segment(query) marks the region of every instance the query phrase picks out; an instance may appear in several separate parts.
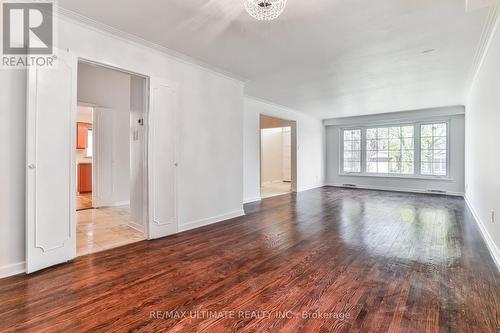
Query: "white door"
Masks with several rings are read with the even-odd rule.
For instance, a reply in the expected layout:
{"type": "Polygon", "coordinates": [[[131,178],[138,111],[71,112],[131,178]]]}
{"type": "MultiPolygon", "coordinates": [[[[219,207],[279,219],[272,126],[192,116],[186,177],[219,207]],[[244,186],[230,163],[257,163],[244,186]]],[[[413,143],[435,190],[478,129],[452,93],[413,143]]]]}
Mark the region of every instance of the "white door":
{"type": "Polygon", "coordinates": [[[52,69],[32,67],[28,70],[27,103],[26,212],[26,271],[29,273],[73,259],[76,255],[76,213],[75,208],[76,186],[76,111],[77,58],[69,52],[60,50],[58,56],[58,67],[52,69]]]}
{"type": "Polygon", "coordinates": [[[113,141],[114,135],[113,110],[109,109],[95,107],[93,114],[93,145],[94,149],[93,164],[93,204],[95,208],[114,205],[114,181],[113,168],[114,164],[113,157],[113,141]]]}
{"type": "Polygon", "coordinates": [[[176,147],[177,136],[176,129],[176,114],[177,110],[176,93],[172,84],[167,81],[151,77],[150,84],[150,108],[148,120],[149,127],[148,140],[148,160],[149,224],[149,238],[151,239],[163,237],[177,232],[178,228],[177,215],[177,174],[176,147]]]}

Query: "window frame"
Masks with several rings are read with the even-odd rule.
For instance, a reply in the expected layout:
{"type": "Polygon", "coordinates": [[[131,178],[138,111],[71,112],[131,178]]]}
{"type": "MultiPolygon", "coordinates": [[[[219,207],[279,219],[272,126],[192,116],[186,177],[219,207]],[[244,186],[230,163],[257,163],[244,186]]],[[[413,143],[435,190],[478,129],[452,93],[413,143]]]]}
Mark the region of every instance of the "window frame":
{"type": "Polygon", "coordinates": [[[435,120],[416,121],[384,122],[355,126],[339,126],[339,176],[358,176],[365,177],[421,179],[444,180],[452,180],[450,172],[450,164],[451,156],[450,119],[433,119],[435,120]],[[366,171],[367,167],[366,163],[367,159],[366,135],[367,129],[393,127],[400,127],[404,126],[414,126],[414,174],[390,173],[370,173],[366,171]],[[446,149],[446,175],[425,175],[421,174],[421,129],[422,125],[437,124],[446,123],[446,136],[447,140],[446,149]],[[360,172],[344,172],[344,130],[361,130],[361,165],[360,172]]]}
{"type": "Polygon", "coordinates": [[[364,172],[363,171],[364,155],[363,157],[364,145],[364,130],[360,127],[347,127],[341,129],[341,134],[340,161],[340,169],[341,173],[347,174],[350,175],[359,175],[364,172]],[[360,171],[358,172],[345,172],[344,169],[344,131],[352,131],[354,130],[360,130],[360,171]]]}
{"type": "Polygon", "coordinates": [[[435,121],[418,122],[418,136],[419,140],[418,144],[418,159],[419,161],[418,166],[419,176],[436,179],[449,179],[450,177],[450,136],[450,120],[442,121],[437,120],[435,121]],[[446,175],[432,175],[422,174],[421,167],[421,151],[422,153],[421,144],[421,136],[422,126],[427,125],[432,125],[435,124],[446,124],[446,175]]]}

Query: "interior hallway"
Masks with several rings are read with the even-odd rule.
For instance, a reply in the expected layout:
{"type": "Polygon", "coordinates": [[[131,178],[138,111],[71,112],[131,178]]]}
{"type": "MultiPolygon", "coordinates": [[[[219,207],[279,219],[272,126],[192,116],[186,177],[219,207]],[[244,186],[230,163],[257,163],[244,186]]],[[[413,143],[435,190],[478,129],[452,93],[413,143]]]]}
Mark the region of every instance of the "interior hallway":
{"type": "Polygon", "coordinates": [[[150,242],[140,242],[111,250],[78,258],[72,262],[29,275],[19,275],[0,280],[0,307],[3,315],[0,321],[0,331],[178,331],[203,331],[224,332],[236,327],[242,331],[328,332],[334,327],[338,332],[494,332],[498,330],[498,312],[500,301],[500,276],[470,211],[462,198],[456,197],[326,187],[298,193],[275,197],[245,205],[246,215],[150,242]],[[152,318],[151,311],[232,311],[266,311],[292,311],[293,318],[152,318]],[[343,314],[345,319],[302,319],[302,311],[343,314]]]}
{"type": "Polygon", "coordinates": [[[91,192],[89,193],[77,193],[76,196],[76,210],[79,211],[77,210],[91,209],[93,206],[92,198],[92,194],[91,192]]]}
{"type": "Polygon", "coordinates": [[[145,237],[143,233],[127,225],[127,222],[130,221],[130,210],[129,206],[116,207],[92,209],[77,211],[77,256],[80,256],[105,250],[144,240],[145,237]]]}
{"type": "Polygon", "coordinates": [[[291,182],[273,182],[271,183],[262,184],[261,187],[261,198],[267,198],[279,195],[281,195],[289,193],[292,191],[291,186],[291,182]]]}

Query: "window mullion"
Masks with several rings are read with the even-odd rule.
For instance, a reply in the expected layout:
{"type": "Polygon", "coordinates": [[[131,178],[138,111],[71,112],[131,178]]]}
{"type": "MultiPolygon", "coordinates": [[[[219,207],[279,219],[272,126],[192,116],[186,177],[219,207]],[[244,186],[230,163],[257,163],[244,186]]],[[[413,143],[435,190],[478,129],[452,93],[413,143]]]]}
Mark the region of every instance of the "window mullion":
{"type": "Polygon", "coordinates": [[[414,127],[414,174],[419,175],[421,175],[421,124],[415,124],[414,127]]]}

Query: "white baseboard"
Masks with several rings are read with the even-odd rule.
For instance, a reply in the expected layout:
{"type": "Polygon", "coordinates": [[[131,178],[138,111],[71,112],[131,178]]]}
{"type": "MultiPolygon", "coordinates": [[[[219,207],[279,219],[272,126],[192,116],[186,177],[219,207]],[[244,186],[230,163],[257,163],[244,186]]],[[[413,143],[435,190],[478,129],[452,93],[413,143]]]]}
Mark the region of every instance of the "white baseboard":
{"type": "Polygon", "coordinates": [[[179,226],[178,230],[181,232],[189,230],[208,225],[234,218],[245,215],[244,211],[245,210],[241,209],[225,214],[216,216],[187,223],[179,226]]]}
{"type": "Polygon", "coordinates": [[[325,186],[325,184],[319,184],[317,185],[310,186],[308,187],[304,187],[300,189],[297,190],[297,194],[298,193],[306,191],[315,189],[320,188],[325,186]]]}
{"type": "Polygon", "coordinates": [[[0,268],[0,278],[3,278],[18,274],[25,273],[25,262],[19,262],[19,263],[8,265],[1,267],[0,268]]]}
{"type": "Polygon", "coordinates": [[[473,207],[468,197],[465,195],[464,197],[465,201],[471,212],[480,230],[482,236],[495,263],[500,272],[500,251],[494,242],[493,239],[486,228],[483,221],[479,217],[479,216],[473,207]]]}
{"type": "MultiPolygon", "coordinates": [[[[434,194],[441,194],[439,193],[432,193],[425,190],[418,189],[404,188],[397,187],[379,186],[374,186],[356,185],[355,187],[347,186],[342,184],[330,183],[325,185],[328,186],[339,187],[346,188],[355,189],[359,189],[378,190],[383,191],[406,192],[411,193],[434,194]]],[[[461,192],[457,192],[447,191],[441,195],[446,195],[463,197],[465,193],[461,192]]]]}
{"type": "Polygon", "coordinates": [[[142,225],[131,221],[130,221],[126,224],[130,227],[134,229],[143,233],[145,233],[145,226],[142,225]]]}
{"type": "Polygon", "coordinates": [[[245,204],[255,202],[261,201],[263,199],[260,196],[258,197],[251,198],[245,199],[244,199],[243,203],[245,204]]]}
{"type": "Polygon", "coordinates": [[[130,201],[119,201],[121,202],[116,202],[112,205],[115,206],[121,206],[130,205],[130,201]]]}

